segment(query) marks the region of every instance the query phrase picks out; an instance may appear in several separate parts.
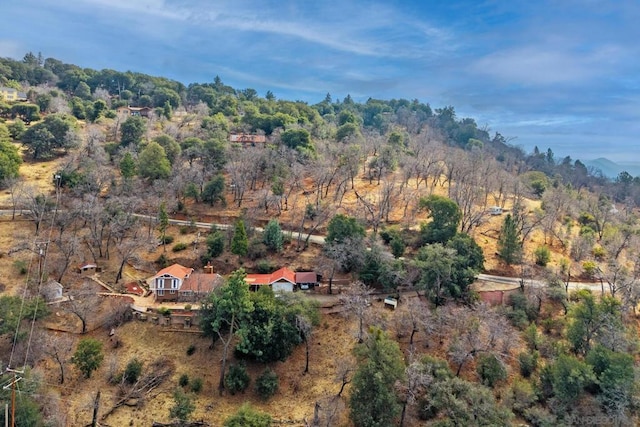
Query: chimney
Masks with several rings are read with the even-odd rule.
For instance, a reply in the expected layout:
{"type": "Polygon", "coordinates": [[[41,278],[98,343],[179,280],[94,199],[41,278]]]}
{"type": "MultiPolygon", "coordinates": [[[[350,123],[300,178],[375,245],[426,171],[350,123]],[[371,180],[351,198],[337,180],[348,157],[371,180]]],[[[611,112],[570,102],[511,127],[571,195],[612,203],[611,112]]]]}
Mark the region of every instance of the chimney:
{"type": "Polygon", "coordinates": [[[214,274],[214,269],[210,262],[209,261],[205,267],[204,265],[204,273],[207,274],[214,274]]]}

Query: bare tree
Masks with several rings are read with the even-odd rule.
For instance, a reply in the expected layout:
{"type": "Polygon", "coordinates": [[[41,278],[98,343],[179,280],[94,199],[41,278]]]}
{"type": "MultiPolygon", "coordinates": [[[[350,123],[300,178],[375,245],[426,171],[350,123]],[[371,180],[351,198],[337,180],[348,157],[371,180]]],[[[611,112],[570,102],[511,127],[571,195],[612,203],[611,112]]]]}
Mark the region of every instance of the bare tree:
{"type": "Polygon", "coordinates": [[[68,300],[65,304],[68,310],[76,316],[81,321],[81,333],[84,334],[87,332],[87,326],[91,316],[96,314],[96,309],[100,304],[100,298],[95,289],[95,287],[91,281],[85,281],[80,288],[69,291],[69,296],[68,300]]]}
{"type": "Polygon", "coordinates": [[[310,342],[313,330],[313,325],[310,319],[306,316],[302,314],[298,314],[296,317],[296,327],[299,332],[301,337],[305,344],[305,351],[306,357],[305,368],[303,372],[305,374],[309,372],[309,364],[310,342]]]}
{"type": "Polygon", "coordinates": [[[354,374],[357,368],[354,363],[352,359],[342,359],[337,362],[337,366],[338,368],[335,377],[336,381],[340,383],[340,388],[336,396],[337,398],[341,397],[344,390],[347,385],[351,383],[354,374]]]}
{"type": "Polygon", "coordinates": [[[60,262],[56,263],[56,266],[58,270],[58,274],[57,281],[60,282],[67,270],[74,256],[79,253],[81,244],[78,236],[74,235],[64,238],[61,236],[53,242],[57,249],[60,255],[60,262]]]}
{"type": "Polygon", "coordinates": [[[6,178],[2,181],[0,186],[7,189],[7,191],[10,196],[11,203],[12,209],[12,220],[15,220],[15,216],[21,193],[24,183],[18,178],[11,177],[13,178],[6,178]]]}
{"type": "Polygon", "coordinates": [[[345,293],[341,294],[339,298],[344,307],[344,315],[348,317],[355,317],[358,323],[357,338],[359,343],[364,342],[364,324],[366,316],[370,309],[371,304],[370,300],[370,296],[372,292],[371,288],[358,281],[350,285],[345,293]]]}
{"type": "Polygon", "coordinates": [[[504,317],[485,304],[479,304],[472,308],[460,308],[452,309],[449,315],[449,323],[451,338],[449,344],[449,355],[453,363],[457,365],[456,376],[459,376],[462,369],[467,361],[481,354],[492,354],[502,361],[509,357],[511,349],[515,347],[518,341],[518,336],[504,317]]]}
{"type": "Polygon", "coordinates": [[[74,340],[72,336],[67,333],[61,332],[52,332],[48,333],[42,333],[39,338],[42,340],[43,346],[43,352],[53,360],[58,365],[60,372],[59,384],[63,384],[65,380],[65,366],[73,353],[74,349],[74,340]]]}
{"type": "Polygon", "coordinates": [[[29,187],[24,190],[21,199],[21,206],[25,209],[28,216],[34,221],[36,237],[39,233],[42,223],[51,211],[52,212],[54,207],[55,201],[46,195],[38,192],[38,190],[34,187],[29,187]]]}

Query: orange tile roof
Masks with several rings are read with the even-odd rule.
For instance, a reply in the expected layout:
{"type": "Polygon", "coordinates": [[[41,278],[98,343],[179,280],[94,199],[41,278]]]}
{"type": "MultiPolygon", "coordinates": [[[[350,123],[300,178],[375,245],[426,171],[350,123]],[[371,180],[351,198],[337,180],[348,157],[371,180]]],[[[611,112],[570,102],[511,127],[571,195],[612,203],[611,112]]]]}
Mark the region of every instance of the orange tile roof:
{"type": "Polygon", "coordinates": [[[184,279],[193,272],[193,268],[188,268],[176,263],[159,271],[153,278],[161,277],[166,274],[180,279],[184,279]]]}
{"type": "Polygon", "coordinates": [[[284,267],[276,271],[271,274],[271,283],[275,282],[281,279],[284,279],[294,284],[295,284],[295,273],[286,267],[284,267]]]}
{"type": "Polygon", "coordinates": [[[271,275],[269,274],[247,274],[244,281],[250,285],[269,285],[271,282],[271,275]]]}
{"type": "Polygon", "coordinates": [[[286,267],[284,267],[270,274],[247,274],[244,281],[250,285],[269,285],[282,279],[286,280],[294,284],[296,283],[295,278],[295,273],[286,267]]]}

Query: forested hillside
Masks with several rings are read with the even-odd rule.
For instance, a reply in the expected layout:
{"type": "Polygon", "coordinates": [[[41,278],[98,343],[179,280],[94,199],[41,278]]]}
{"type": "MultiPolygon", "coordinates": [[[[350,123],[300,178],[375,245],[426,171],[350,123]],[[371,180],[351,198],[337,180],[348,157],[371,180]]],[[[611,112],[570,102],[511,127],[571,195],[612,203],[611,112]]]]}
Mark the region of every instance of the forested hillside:
{"type": "MultiPolygon", "coordinates": [[[[109,413],[101,412],[105,425],[143,422],[200,419],[212,424],[270,426],[271,419],[315,426],[458,425],[636,425],[638,417],[638,351],[636,310],[640,296],[639,178],[623,172],[614,181],[570,158],[556,159],[551,148],[525,153],[497,130],[485,129],[472,118],[458,118],[453,106],[435,107],[418,100],[334,99],[329,95],[315,105],[226,86],[217,75],[211,83],[183,83],[129,71],[85,69],[30,53],[22,60],[0,59],[0,86],[17,89],[25,99],[0,102],[0,172],[8,240],[0,255],[0,265],[8,278],[0,290],[0,331],[3,335],[2,369],[11,366],[15,351],[24,356],[28,389],[21,401],[18,425],[73,425],[91,415],[76,401],[66,409],[60,401],[80,399],[71,388],[109,393],[109,413]],[[103,267],[99,277],[115,292],[176,262],[198,270],[208,264],[227,278],[224,285],[197,303],[203,338],[175,340],[130,320],[126,306],[88,287],[74,268],[87,260],[103,267]],[[251,292],[243,279],[245,272],[269,273],[285,266],[321,273],[324,285],[301,295],[326,297],[341,314],[319,310],[305,298],[278,298],[270,291],[251,292]],[[485,304],[478,275],[485,272],[519,278],[519,285],[496,307],[485,304]],[[111,345],[101,326],[166,339],[167,359],[145,351],[146,340],[111,345]],[[44,311],[38,295],[49,278],[62,283],[71,299],[44,311]],[[30,318],[42,329],[41,346],[31,348],[30,318]],[[400,299],[397,310],[384,310],[381,300],[388,294],[400,299]],[[78,330],[60,327],[65,314],[82,325],[78,330]],[[199,373],[199,387],[190,382],[186,371],[199,373]],[[305,371],[289,367],[307,357],[305,371]],[[252,379],[257,388],[240,398],[252,379]],[[199,230],[196,223],[221,224],[199,230]],[[73,386],[62,385],[67,370],[73,386]]],[[[2,402],[9,401],[10,390],[1,390],[2,402]]]]}

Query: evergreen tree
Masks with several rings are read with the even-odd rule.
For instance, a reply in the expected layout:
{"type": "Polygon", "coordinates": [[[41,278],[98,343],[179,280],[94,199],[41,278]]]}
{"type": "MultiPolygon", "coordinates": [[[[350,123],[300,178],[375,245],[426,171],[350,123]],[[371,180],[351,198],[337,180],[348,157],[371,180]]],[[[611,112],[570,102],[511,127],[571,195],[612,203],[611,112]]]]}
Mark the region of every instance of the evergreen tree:
{"type": "Polygon", "coordinates": [[[93,371],[97,369],[102,363],[104,356],[102,349],[102,343],[96,339],[90,338],[86,338],[81,340],[78,344],[76,351],[73,356],[73,362],[83,374],[85,378],[90,378],[93,371]]]}
{"type": "Polygon", "coordinates": [[[349,403],[351,419],[356,427],[378,427],[394,425],[394,421],[400,415],[401,407],[394,390],[396,382],[403,380],[404,374],[403,356],[396,342],[388,338],[382,330],[375,329],[364,344],[356,350],[363,359],[353,378],[352,385],[352,392],[349,403]]]}
{"type": "Polygon", "coordinates": [[[171,173],[171,165],[167,157],[164,149],[156,142],[152,141],[143,149],[139,156],[138,169],[141,176],[147,178],[154,180],[157,179],[165,179],[169,177],[171,173]]]}
{"type": "Polygon", "coordinates": [[[119,166],[123,179],[127,180],[131,179],[136,173],[136,165],[132,155],[130,152],[125,153],[125,154],[120,162],[119,166]]]}
{"type": "Polygon", "coordinates": [[[248,239],[243,219],[239,219],[236,223],[230,249],[231,253],[238,255],[243,256],[247,255],[248,249],[248,239]]]}
{"type": "Polygon", "coordinates": [[[498,241],[498,252],[501,258],[509,265],[519,262],[521,260],[522,252],[522,245],[515,221],[509,213],[505,218],[498,241]]]}
{"type": "Polygon", "coordinates": [[[137,146],[141,141],[144,134],[146,130],[146,126],[145,122],[143,118],[138,116],[129,116],[124,122],[121,126],[121,142],[120,142],[122,146],[135,145],[137,146]]]}
{"type": "Polygon", "coordinates": [[[275,219],[271,219],[264,229],[263,236],[263,243],[271,250],[276,252],[280,252],[283,248],[284,238],[279,222],[275,219]]]}
{"type": "Polygon", "coordinates": [[[428,197],[420,199],[419,204],[420,208],[428,210],[429,217],[433,221],[421,225],[421,238],[422,244],[427,243],[445,243],[450,239],[455,236],[462,217],[462,213],[458,205],[452,200],[442,196],[432,195],[428,197]]]}

